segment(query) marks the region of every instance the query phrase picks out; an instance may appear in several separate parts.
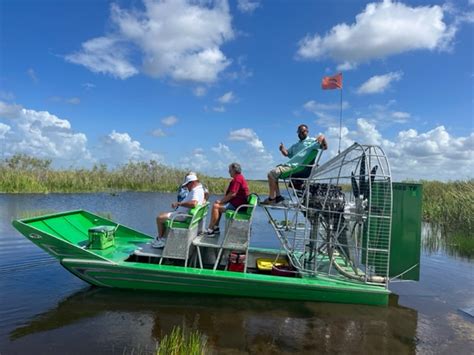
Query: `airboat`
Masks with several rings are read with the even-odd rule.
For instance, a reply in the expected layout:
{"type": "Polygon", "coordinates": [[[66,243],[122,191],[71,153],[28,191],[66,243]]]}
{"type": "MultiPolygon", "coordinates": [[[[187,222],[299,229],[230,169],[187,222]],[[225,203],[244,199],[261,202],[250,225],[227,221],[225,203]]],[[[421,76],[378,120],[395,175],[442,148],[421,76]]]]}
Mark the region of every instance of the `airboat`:
{"type": "Polygon", "coordinates": [[[224,295],[292,300],[387,305],[390,292],[389,283],[394,281],[419,279],[420,242],[421,234],[421,185],[412,183],[393,183],[387,156],[379,146],[354,144],[320,166],[320,151],[298,171],[286,177],[282,182],[287,188],[287,199],[283,205],[260,205],[258,195],[249,195],[249,203],[225,214],[225,232],[218,237],[210,237],[201,233],[208,210],[208,204],[191,209],[183,221],[169,220],[167,242],[163,250],[150,247],[153,237],[87,211],[78,210],[13,221],[13,226],[28,239],[54,257],[70,272],[90,284],[101,287],[224,295]],[[255,209],[262,208],[274,232],[277,248],[256,248],[251,246],[253,231],[252,224],[255,209]]]}

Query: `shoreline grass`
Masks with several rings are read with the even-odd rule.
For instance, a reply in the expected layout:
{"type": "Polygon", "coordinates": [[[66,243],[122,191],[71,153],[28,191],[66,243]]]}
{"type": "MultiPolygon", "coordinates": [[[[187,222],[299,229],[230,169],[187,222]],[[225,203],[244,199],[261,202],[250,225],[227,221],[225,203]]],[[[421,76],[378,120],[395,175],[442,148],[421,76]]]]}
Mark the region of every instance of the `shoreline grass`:
{"type": "MultiPolygon", "coordinates": [[[[52,169],[50,160],[39,159],[20,154],[0,162],[0,193],[82,193],[132,191],[157,192],[176,192],[187,171],[162,165],[154,161],[146,162],[131,162],[113,169],[108,169],[106,165],[96,165],[89,169],[52,169]]],[[[450,233],[459,233],[469,236],[474,235],[474,179],[463,181],[444,182],[434,181],[417,181],[423,185],[423,220],[440,226],[450,233]]],[[[223,194],[229,183],[229,178],[219,178],[198,174],[200,179],[208,188],[211,194],[223,194]]],[[[265,180],[248,180],[250,191],[260,194],[265,194],[269,191],[265,180]]]]}

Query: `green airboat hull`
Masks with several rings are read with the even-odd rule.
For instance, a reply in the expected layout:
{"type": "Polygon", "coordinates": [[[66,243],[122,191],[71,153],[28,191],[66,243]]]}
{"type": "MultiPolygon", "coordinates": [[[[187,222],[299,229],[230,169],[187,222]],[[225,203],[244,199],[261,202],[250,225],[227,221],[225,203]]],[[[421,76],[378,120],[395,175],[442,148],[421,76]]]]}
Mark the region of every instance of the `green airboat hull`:
{"type": "MultiPolygon", "coordinates": [[[[210,294],[261,298],[348,303],[375,305],[387,305],[390,291],[382,286],[370,285],[341,278],[319,276],[315,277],[286,277],[250,272],[246,273],[178,266],[132,261],[128,261],[138,247],[151,241],[152,237],[119,224],[115,232],[114,245],[104,250],[89,249],[88,230],[92,227],[101,225],[116,226],[118,224],[86,211],[80,210],[20,220],[13,222],[14,227],[35,244],[59,260],[64,267],[79,278],[95,286],[115,288],[190,293],[210,294]]],[[[262,251],[264,249],[251,249],[249,253],[262,251]]]]}

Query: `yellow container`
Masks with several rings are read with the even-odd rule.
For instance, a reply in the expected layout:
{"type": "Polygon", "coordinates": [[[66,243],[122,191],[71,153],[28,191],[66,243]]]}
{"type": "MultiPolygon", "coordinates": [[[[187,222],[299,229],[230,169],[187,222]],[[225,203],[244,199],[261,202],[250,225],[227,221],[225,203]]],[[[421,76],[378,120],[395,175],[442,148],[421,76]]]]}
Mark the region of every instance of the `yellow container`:
{"type": "Polygon", "coordinates": [[[271,272],[272,268],[273,265],[277,267],[284,266],[289,266],[288,261],[285,259],[279,259],[275,261],[275,259],[265,258],[258,258],[257,261],[257,267],[259,271],[266,272],[271,272]]]}

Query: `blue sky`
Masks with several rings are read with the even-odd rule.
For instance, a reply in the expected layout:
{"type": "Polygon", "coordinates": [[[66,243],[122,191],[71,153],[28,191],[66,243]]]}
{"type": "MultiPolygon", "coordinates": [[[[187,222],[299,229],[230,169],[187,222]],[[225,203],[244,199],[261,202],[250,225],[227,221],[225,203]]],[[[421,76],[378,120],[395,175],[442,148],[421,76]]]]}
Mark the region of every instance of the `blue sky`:
{"type": "Polygon", "coordinates": [[[351,0],[329,1],[213,1],[209,0],[53,1],[0,0],[0,153],[4,159],[18,152],[52,160],[57,167],[89,167],[97,163],[106,163],[111,167],[132,160],[156,160],[167,165],[193,169],[216,176],[226,176],[227,166],[232,161],[240,162],[247,177],[263,179],[272,166],[285,160],[277,151],[280,141],[289,146],[297,140],[296,127],[301,123],[308,124],[311,134],[325,133],[331,148],[322,156],[325,161],[338,152],[340,90],[321,90],[321,78],[343,72],[343,108],[342,149],[355,142],[381,145],[387,153],[395,180],[420,178],[447,180],[472,178],[474,154],[473,111],[473,44],[474,0],[450,2],[436,1],[370,2],[351,0]]]}

